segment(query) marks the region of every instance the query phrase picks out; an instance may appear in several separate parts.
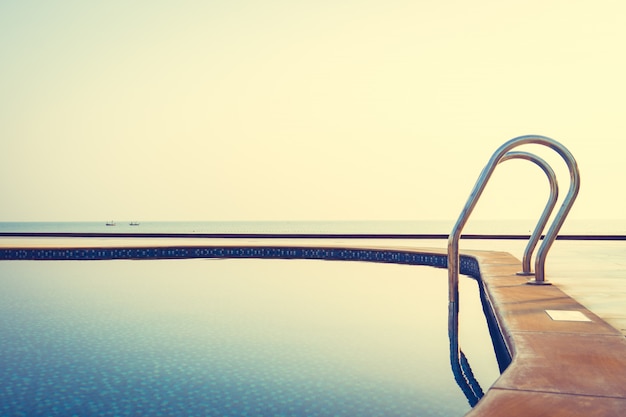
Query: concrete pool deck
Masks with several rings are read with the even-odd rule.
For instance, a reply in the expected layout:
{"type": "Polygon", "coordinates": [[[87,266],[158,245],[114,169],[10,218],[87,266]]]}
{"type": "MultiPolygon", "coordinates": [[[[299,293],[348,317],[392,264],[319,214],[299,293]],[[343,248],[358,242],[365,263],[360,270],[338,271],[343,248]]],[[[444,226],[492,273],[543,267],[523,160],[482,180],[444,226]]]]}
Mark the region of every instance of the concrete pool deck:
{"type": "Polygon", "coordinates": [[[512,363],[481,400],[467,416],[622,416],[626,407],[626,340],[623,334],[565,293],[556,285],[542,286],[526,285],[527,278],[516,275],[519,269],[520,261],[508,253],[488,252],[466,252],[478,258],[487,292],[513,355],[512,363]],[[553,311],[565,313],[564,319],[560,321],[553,311]],[[553,319],[549,313],[555,315],[557,319],[553,319]]]}
{"type": "MultiPolygon", "coordinates": [[[[626,341],[623,323],[624,313],[619,304],[609,304],[609,308],[597,313],[569,295],[560,287],[568,273],[558,268],[559,260],[552,264],[548,277],[556,285],[544,286],[525,285],[528,278],[516,275],[520,268],[520,260],[509,253],[460,248],[462,252],[478,259],[485,287],[513,357],[511,364],[468,416],[620,416],[626,409],[626,341]],[[558,312],[565,314],[565,320],[558,318],[558,312]]],[[[0,239],[0,247],[58,248],[63,247],[84,247],[165,246],[173,244],[171,240],[105,239],[13,239],[0,239]]],[[[387,242],[344,242],[341,247],[361,247],[409,250],[417,252],[443,254],[445,250],[400,246],[397,241],[392,245],[387,242]]],[[[189,245],[230,245],[234,242],[197,240],[175,243],[189,245]]],[[[619,263],[602,270],[597,273],[612,278],[616,270],[624,271],[619,263]]],[[[565,283],[566,289],[584,292],[585,280],[575,285],[565,283]]],[[[595,293],[598,303],[602,305],[610,288],[605,286],[604,293],[595,293]]],[[[592,277],[587,277],[587,293],[593,286],[592,277]]],[[[271,244],[267,241],[246,243],[261,246],[271,244]]],[[[593,306],[594,292],[584,304],[593,306]]],[[[615,284],[624,283],[622,279],[610,281],[615,284]]],[[[323,246],[338,246],[324,241],[323,246]]],[[[302,244],[316,246],[313,241],[302,244]]],[[[569,259],[564,262],[569,265],[573,261],[569,259]]],[[[615,289],[619,293],[623,288],[615,289]]]]}

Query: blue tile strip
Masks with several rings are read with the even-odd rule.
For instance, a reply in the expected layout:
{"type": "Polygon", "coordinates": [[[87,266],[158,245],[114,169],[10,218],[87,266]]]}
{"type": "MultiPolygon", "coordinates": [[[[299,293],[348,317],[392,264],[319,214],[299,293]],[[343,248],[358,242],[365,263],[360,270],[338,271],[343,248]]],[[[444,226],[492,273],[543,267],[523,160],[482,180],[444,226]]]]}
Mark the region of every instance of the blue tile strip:
{"type": "MultiPolygon", "coordinates": [[[[386,249],[325,248],[321,247],[250,246],[173,246],[164,247],[84,248],[0,248],[0,260],[105,260],[128,259],[182,259],[205,258],[243,258],[266,259],[307,259],[373,262],[431,266],[441,268],[447,268],[447,255],[386,249]]],[[[480,275],[479,265],[476,259],[468,256],[461,256],[460,263],[460,273],[479,279],[480,275]]]]}

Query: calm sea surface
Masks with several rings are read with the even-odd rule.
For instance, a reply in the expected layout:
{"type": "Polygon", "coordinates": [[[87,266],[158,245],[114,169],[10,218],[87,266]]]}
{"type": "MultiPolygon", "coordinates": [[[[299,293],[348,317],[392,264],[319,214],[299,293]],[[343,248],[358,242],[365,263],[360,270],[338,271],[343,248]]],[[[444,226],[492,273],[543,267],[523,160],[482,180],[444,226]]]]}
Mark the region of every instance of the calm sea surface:
{"type": "MultiPolygon", "coordinates": [[[[106,221],[88,222],[0,222],[0,232],[52,232],[117,233],[288,233],[292,234],[303,233],[322,234],[326,233],[401,234],[448,234],[454,225],[454,221],[439,221],[263,221],[259,222],[245,221],[228,221],[224,222],[212,221],[140,222],[136,225],[131,225],[131,221],[117,221],[114,226],[107,226],[106,221]]],[[[534,228],[537,220],[500,220],[494,221],[470,220],[464,229],[464,233],[505,234],[529,234],[534,228]]],[[[572,220],[566,221],[561,230],[561,234],[626,234],[626,219],[618,220],[572,220]]]]}

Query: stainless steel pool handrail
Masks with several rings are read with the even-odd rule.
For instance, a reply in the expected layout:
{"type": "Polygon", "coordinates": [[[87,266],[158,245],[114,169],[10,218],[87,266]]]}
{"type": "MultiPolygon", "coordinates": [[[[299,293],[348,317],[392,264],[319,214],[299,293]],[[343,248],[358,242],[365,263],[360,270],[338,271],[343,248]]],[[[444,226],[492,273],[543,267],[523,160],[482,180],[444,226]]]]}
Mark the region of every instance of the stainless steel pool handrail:
{"type": "Polygon", "coordinates": [[[509,140],[496,150],[482,171],[448,239],[448,267],[449,289],[449,302],[455,304],[458,310],[458,290],[459,256],[458,244],[462,230],[496,167],[510,150],[518,146],[526,144],[538,144],[551,148],[563,158],[568,167],[570,175],[570,186],[567,194],[538,251],[535,263],[535,280],[531,283],[541,284],[545,283],[545,262],[547,254],[575,200],[580,186],[580,175],[576,161],[567,148],[558,142],[548,137],[536,135],[526,135],[509,140]]]}
{"type": "MultiPolygon", "coordinates": [[[[480,385],[474,375],[470,365],[459,345],[458,336],[458,320],[459,312],[457,303],[449,303],[448,329],[450,344],[450,362],[455,380],[466,397],[469,403],[473,408],[484,394],[480,385]]],[[[529,240],[525,250],[522,264],[524,269],[519,275],[532,275],[530,268],[532,254],[555,206],[558,199],[558,183],[555,173],[547,162],[536,155],[526,152],[508,152],[500,159],[498,163],[514,159],[521,159],[531,161],[540,167],[548,178],[550,186],[549,198],[534,231],[529,240]]]]}

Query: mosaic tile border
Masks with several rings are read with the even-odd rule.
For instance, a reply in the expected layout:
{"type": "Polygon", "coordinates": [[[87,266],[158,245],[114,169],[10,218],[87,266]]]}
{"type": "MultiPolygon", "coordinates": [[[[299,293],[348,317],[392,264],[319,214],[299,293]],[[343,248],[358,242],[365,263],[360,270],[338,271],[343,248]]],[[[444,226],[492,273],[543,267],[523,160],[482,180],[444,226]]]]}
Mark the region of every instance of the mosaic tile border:
{"type": "MultiPolygon", "coordinates": [[[[365,249],[343,248],[264,246],[171,246],[167,247],[134,247],[58,248],[0,248],[0,260],[36,260],[40,261],[71,260],[166,259],[222,258],[284,259],[306,259],[373,262],[430,266],[440,268],[447,268],[447,255],[387,249],[365,249]]],[[[478,262],[475,258],[462,255],[460,259],[460,273],[480,280],[480,271],[478,262]]]]}

